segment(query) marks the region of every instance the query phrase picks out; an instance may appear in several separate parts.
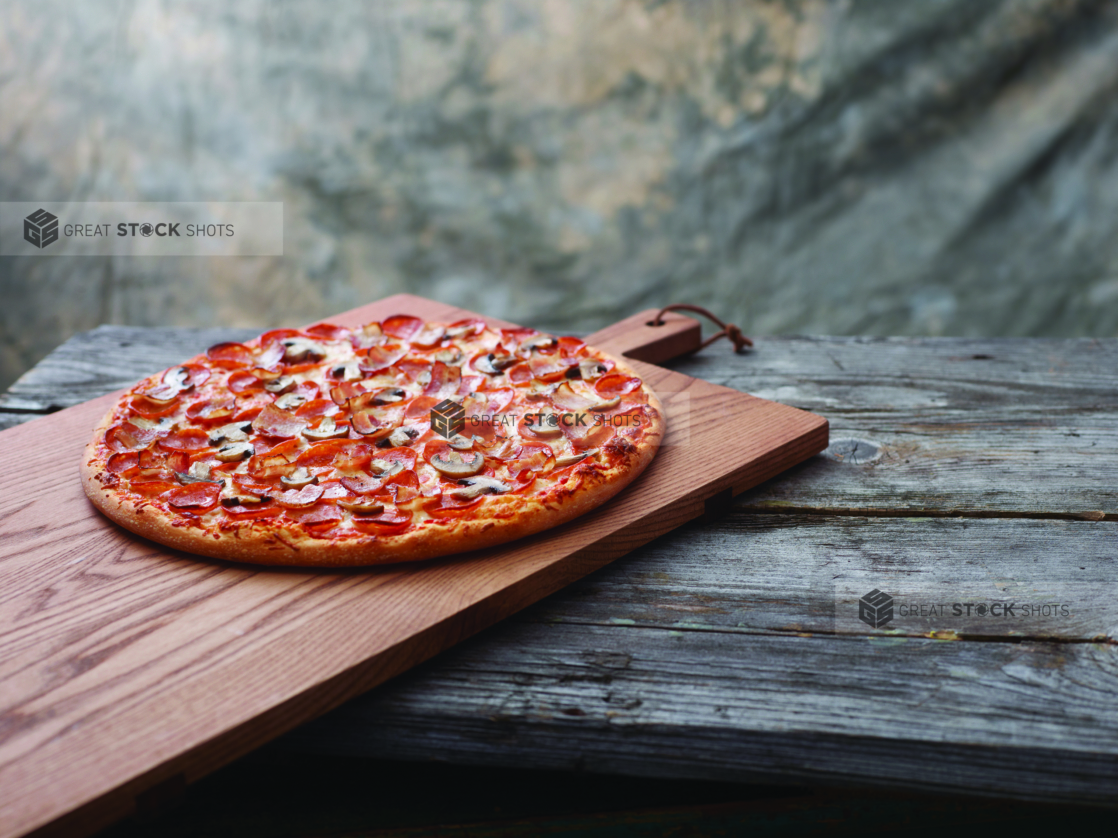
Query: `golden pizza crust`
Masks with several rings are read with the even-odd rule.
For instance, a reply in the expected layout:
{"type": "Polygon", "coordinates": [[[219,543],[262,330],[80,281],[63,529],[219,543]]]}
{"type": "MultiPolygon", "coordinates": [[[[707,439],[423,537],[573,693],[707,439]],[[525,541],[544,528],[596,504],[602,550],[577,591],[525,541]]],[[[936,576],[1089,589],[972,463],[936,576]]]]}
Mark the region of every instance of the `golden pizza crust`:
{"type": "MultiPolygon", "coordinates": [[[[496,546],[561,525],[605,503],[636,479],[655,457],[666,429],[662,405],[649,387],[642,382],[652,420],[636,445],[616,464],[605,470],[586,469],[581,484],[561,498],[546,504],[530,493],[488,496],[473,518],[453,518],[429,521],[400,534],[317,538],[290,527],[280,517],[241,522],[237,529],[218,532],[182,524],[180,519],[148,502],[134,503],[97,479],[105,470],[107,459],[98,455],[99,444],[115,418],[116,404],[101,421],[83,455],[80,470],[86,495],[102,513],[128,530],[175,549],[216,558],[263,565],[317,567],[350,567],[416,561],[496,546]]],[[[636,373],[619,358],[594,349],[595,355],[615,361],[615,369],[637,378],[636,373]]]]}

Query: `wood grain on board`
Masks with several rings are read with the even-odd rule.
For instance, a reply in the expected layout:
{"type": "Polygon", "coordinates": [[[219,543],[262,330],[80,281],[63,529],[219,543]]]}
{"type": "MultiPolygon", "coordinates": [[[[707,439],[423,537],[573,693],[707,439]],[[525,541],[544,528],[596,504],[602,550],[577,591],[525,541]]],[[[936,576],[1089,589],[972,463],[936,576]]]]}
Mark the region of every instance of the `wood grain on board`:
{"type": "MultiPolygon", "coordinates": [[[[754,486],[825,447],[828,427],[822,418],[634,360],[633,366],[661,396],[668,415],[669,437],[647,472],[612,502],[566,526],[489,551],[409,566],[338,572],[261,569],[188,556],[135,537],[101,517],[83,497],[75,466],[90,430],[114,399],[112,394],[0,432],[0,835],[19,835],[55,821],[55,830],[88,833],[135,809],[136,796],[196,778],[385,680],[704,512],[707,499],[754,486]]],[[[694,323],[678,315],[652,333],[639,321],[605,335],[602,348],[619,352],[653,343],[653,358],[693,345],[694,323]]],[[[349,326],[401,312],[446,322],[470,313],[402,294],[331,319],[349,326]]]]}

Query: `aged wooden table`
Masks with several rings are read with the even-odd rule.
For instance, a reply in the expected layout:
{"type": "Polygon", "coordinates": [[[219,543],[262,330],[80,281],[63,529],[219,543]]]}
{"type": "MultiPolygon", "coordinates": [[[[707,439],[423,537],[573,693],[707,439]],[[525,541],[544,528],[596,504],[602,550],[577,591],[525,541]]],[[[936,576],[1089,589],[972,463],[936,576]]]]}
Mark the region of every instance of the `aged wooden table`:
{"type": "MultiPolygon", "coordinates": [[[[293,751],[681,778],[852,785],[1115,805],[1118,792],[1118,340],[769,338],[745,356],[718,345],[673,366],[688,374],[820,413],[832,422],[830,450],[740,498],[725,517],[676,531],[398,679],[283,738],[275,747],[293,751]],[[857,620],[856,598],[873,588],[893,593],[898,603],[1012,602],[1060,609],[1032,620],[956,619],[947,614],[900,618],[876,630],[857,620]]],[[[104,327],[69,340],[0,397],[0,428],[109,392],[219,341],[248,337],[247,331],[104,327]]]]}

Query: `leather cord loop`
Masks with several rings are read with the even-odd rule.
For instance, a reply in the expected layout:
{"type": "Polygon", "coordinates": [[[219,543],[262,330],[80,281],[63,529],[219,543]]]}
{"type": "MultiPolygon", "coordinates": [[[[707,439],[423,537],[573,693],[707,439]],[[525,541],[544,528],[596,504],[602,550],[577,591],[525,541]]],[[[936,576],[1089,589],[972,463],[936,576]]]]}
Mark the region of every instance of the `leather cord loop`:
{"type": "Polygon", "coordinates": [[[686,311],[699,314],[706,317],[723,329],[716,333],[703,342],[695,351],[705,348],[721,338],[726,337],[733,343],[735,352],[741,353],[746,347],[753,347],[753,341],[742,333],[738,326],[725,323],[710,311],[702,307],[689,304],[671,304],[661,309],[652,322],[652,325],[663,325],[663,314],[670,311],[686,311]]]}

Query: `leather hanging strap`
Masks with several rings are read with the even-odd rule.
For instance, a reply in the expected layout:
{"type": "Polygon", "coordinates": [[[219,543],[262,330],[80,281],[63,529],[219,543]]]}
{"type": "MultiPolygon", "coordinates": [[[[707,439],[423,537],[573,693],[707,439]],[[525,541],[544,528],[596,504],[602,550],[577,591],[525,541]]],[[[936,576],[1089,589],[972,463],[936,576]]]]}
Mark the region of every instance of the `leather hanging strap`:
{"type": "Polygon", "coordinates": [[[696,313],[706,317],[719,326],[721,330],[708,338],[694,351],[699,351],[723,337],[727,337],[733,343],[735,352],[741,352],[747,347],[753,347],[753,341],[742,333],[738,326],[725,323],[710,311],[702,307],[689,304],[673,304],[664,307],[655,317],[651,325],[663,325],[663,314],[670,311],[686,311],[696,313]]]}

